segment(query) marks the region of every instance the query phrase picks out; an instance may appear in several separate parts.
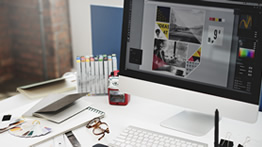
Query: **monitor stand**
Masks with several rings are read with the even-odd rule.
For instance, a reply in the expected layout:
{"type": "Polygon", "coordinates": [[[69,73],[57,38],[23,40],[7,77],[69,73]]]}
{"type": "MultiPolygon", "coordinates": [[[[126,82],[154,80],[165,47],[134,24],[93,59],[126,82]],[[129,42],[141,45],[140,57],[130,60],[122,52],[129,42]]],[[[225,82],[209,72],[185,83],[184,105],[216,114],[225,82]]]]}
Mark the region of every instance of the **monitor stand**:
{"type": "Polygon", "coordinates": [[[201,113],[194,112],[190,111],[183,111],[179,113],[168,119],[161,122],[161,126],[176,130],[182,132],[193,135],[198,136],[202,136],[208,133],[214,126],[214,116],[201,113]]]}

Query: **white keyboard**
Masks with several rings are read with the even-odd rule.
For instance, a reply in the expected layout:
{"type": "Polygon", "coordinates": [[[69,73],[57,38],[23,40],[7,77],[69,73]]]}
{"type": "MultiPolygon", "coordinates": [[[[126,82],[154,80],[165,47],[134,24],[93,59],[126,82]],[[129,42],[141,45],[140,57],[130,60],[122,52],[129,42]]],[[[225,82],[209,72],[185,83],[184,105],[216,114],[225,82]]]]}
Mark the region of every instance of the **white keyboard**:
{"type": "Polygon", "coordinates": [[[113,142],[108,146],[113,147],[208,147],[208,145],[207,144],[191,140],[173,136],[152,131],[132,126],[128,126],[115,140],[114,138],[113,142]]]}

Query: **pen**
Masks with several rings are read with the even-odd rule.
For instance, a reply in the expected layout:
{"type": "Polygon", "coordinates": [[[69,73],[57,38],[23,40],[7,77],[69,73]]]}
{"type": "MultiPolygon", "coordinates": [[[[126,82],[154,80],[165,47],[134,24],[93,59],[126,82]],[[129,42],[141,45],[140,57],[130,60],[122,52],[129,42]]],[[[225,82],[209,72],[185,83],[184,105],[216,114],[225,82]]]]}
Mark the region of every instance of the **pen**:
{"type": "Polygon", "coordinates": [[[214,121],[215,125],[214,128],[215,126],[214,131],[215,129],[214,134],[214,138],[215,136],[214,141],[214,147],[219,147],[219,142],[218,144],[219,136],[219,112],[217,108],[215,111],[215,120],[214,121]]]}

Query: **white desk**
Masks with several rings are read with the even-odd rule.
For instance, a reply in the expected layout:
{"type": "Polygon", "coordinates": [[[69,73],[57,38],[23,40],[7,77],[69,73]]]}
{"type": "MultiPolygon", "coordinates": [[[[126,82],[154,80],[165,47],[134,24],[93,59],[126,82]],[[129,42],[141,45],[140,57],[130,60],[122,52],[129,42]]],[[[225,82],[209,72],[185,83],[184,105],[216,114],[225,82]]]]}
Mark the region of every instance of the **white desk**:
{"type": "MultiPolygon", "coordinates": [[[[143,98],[132,96],[130,103],[126,106],[117,106],[109,105],[107,96],[90,96],[85,99],[93,103],[93,107],[100,109],[106,113],[105,118],[101,120],[109,124],[110,134],[106,134],[100,143],[107,144],[119,135],[123,129],[130,125],[138,126],[144,128],[176,136],[187,138],[198,141],[208,143],[209,147],[213,147],[214,138],[213,135],[214,133],[212,129],[207,135],[200,137],[194,136],[169,129],[159,126],[160,122],[179,112],[184,109],[175,106],[143,98]]],[[[227,132],[231,132],[232,134],[231,139],[234,140],[234,145],[236,146],[240,143],[242,144],[247,136],[251,136],[251,140],[246,147],[261,147],[262,143],[262,114],[260,111],[258,121],[254,124],[249,124],[237,121],[224,118],[220,121],[220,137],[225,137],[227,132]]],[[[0,113],[4,113],[12,109],[15,109],[22,106],[35,101],[28,99],[20,94],[11,98],[1,101],[0,102],[0,113]]],[[[83,147],[90,147],[98,142],[99,137],[92,134],[92,130],[87,129],[83,126],[73,131],[73,132],[83,147]]],[[[14,147],[19,146],[23,147],[25,146],[29,146],[33,140],[29,138],[19,138],[11,135],[7,132],[0,134],[0,146],[5,146],[14,147]]],[[[22,111],[18,113],[22,113],[22,111]]]]}

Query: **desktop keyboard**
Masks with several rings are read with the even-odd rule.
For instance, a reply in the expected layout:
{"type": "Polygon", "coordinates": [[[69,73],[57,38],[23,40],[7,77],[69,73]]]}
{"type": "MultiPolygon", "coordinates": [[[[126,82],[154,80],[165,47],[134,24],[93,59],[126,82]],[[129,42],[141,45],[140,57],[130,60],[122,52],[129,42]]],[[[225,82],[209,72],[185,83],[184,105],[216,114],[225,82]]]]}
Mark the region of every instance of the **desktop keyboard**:
{"type": "Polygon", "coordinates": [[[108,146],[113,147],[208,147],[208,145],[207,144],[191,140],[173,136],[152,131],[132,126],[128,126],[115,140],[114,138],[113,142],[108,146]]]}

